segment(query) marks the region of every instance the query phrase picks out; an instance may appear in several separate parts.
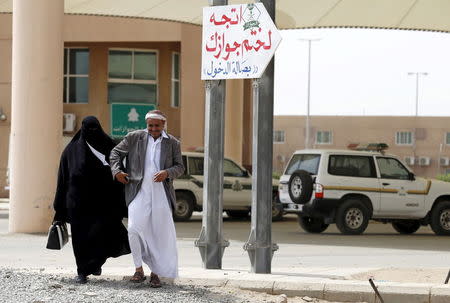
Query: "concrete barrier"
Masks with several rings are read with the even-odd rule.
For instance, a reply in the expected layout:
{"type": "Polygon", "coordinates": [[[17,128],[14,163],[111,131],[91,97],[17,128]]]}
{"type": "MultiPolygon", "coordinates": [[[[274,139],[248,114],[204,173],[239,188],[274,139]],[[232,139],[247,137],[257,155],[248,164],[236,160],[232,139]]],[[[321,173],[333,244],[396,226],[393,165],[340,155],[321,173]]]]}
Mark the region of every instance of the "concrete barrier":
{"type": "MultiPolygon", "coordinates": [[[[304,278],[280,276],[274,275],[258,275],[246,273],[242,275],[237,275],[223,279],[213,278],[205,279],[204,277],[194,278],[184,278],[179,281],[182,283],[189,283],[198,285],[221,286],[261,292],[277,295],[284,294],[290,297],[301,297],[306,296],[331,301],[379,303],[374,291],[368,282],[360,281],[332,281],[324,279],[317,279],[311,282],[304,278]]],[[[444,285],[408,283],[380,282],[374,281],[385,303],[450,303],[450,285],[444,285]]]]}
{"type": "Polygon", "coordinates": [[[430,294],[430,303],[446,303],[450,302],[450,285],[441,285],[437,286],[435,285],[431,287],[430,294]]]}
{"type": "Polygon", "coordinates": [[[368,282],[366,283],[351,281],[332,281],[326,283],[324,289],[324,299],[330,301],[347,301],[360,302],[375,303],[375,294],[372,288],[368,282]]]}
{"type": "Polygon", "coordinates": [[[297,296],[305,296],[323,299],[324,295],[324,291],[325,285],[324,283],[294,282],[285,279],[280,281],[275,281],[273,289],[273,294],[285,294],[290,297],[297,296]]]}

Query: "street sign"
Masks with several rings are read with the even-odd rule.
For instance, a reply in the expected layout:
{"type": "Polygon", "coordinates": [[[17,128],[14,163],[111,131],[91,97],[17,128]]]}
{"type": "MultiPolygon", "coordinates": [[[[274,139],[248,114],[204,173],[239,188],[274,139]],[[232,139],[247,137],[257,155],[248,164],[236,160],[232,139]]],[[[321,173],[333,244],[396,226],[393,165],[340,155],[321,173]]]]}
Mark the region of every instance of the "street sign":
{"type": "Polygon", "coordinates": [[[281,40],[281,36],[262,3],[256,3],[252,4],[248,4],[221,6],[212,6],[203,8],[203,24],[201,80],[205,80],[259,78],[265,70],[281,40]]]}
{"type": "Polygon", "coordinates": [[[119,103],[111,103],[111,136],[116,138],[120,137],[124,137],[127,133],[135,130],[142,129],[146,128],[146,124],[145,117],[148,111],[156,109],[156,104],[141,104],[119,103]]]}

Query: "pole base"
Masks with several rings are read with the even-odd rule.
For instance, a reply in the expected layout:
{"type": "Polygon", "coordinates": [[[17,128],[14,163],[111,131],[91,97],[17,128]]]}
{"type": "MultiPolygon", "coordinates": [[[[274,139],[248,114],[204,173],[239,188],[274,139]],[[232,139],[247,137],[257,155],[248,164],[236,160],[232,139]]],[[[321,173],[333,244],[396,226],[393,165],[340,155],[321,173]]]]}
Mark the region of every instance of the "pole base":
{"type": "Polygon", "coordinates": [[[229,246],[229,241],[225,240],[220,236],[219,241],[215,242],[207,242],[206,237],[205,227],[203,226],[201,230],[199,238],[194,241],[194,245],[199,248],[202,260],[203,268],[206,269],[222,269],[222,259],[225,248],[229,246]]]}
{"type": "Polygon", "coordinates": [[[275,243],[269,243],[268,245],[258,244],[256,242],[251,235],[255,233],[252,230],[251,234],[250,239],[245,243],[243,247],[248,253],[251,263],[251,273],[258,273],[271,274],[271,262],[275,251],[279,250],[279,246],[275,243]]]}

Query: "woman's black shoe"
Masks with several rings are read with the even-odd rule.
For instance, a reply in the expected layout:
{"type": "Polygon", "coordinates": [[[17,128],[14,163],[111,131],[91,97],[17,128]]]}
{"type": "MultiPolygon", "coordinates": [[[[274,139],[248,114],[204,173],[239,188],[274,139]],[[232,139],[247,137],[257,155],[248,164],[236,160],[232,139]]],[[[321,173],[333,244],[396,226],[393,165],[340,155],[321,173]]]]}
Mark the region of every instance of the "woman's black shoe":
{"type": "Polygon", "coordinates": [[[87,276],[83,275],[77,275],[75,278],[75,283],[82,284],[86,284],[87,282],[87,276]]]}
{"type": "Polygon", "coordinates": [[[92,273],[94,276],[100,276],[102,274],[102,270],[100,267],[100,269],[92,273]]]}

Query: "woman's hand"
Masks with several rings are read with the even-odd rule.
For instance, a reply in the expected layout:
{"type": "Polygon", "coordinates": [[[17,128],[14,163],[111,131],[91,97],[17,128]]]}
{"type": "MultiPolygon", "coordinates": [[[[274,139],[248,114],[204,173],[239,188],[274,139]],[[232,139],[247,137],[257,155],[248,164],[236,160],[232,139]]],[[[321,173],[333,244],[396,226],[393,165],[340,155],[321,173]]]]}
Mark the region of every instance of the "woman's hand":
{"type": "Polygon", "coordinates": [[[129,183],[128,174],[123,172],[120,172],[116,174],[115,177],[117,180],[118,181],[123,184],[127,184],[129,183]]]}

